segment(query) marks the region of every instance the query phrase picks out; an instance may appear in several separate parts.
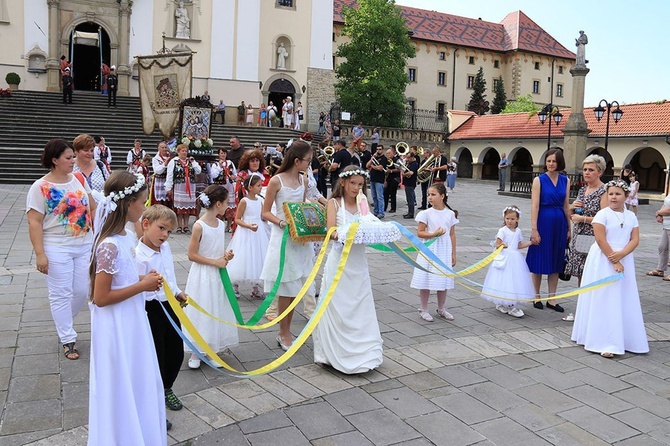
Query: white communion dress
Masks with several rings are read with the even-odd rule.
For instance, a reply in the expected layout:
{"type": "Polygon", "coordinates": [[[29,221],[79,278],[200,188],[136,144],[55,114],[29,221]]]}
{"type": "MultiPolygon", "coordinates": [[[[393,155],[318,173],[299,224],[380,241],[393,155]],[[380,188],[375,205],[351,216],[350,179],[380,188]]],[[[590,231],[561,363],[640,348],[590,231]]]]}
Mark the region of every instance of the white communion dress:
{"type": "Polygon", "coordinates": [[[258,285],[262,283],[260,278],[268,247],[269,241],[269,235],[261,218],[261,213],[263,202],[258,196],[256,200],[251,200],[248,196],[241,199],[246,203],[246,207],[244,215],[242,219],[245,223],[258,225],[257,231],[238,226],[229,245],[228,249],[232,250],[235,256],[226,267],[232,282],[236,284],[245,284],[258,285]]]}
{"type": "MultiPolygon", "coordinates": [[[[415,219],[417,222],[426,224],[426,232],[433,232],[442,227],[446,231],[443,235],[439,236],[429,248],[440,259],[448,266],[451,267],[452,255],[452,247],[450,233],[451,227],[459,223],[453,211],[445,207],[444,209],[438,210],[431,208],[422,211],[418,213],[415,219]]],[[[416,260],[418,264],[425,268],[428,272],[415,268],[413,274],[410,287],[416,289],[427,289],[433,291],[440,291],[454,289],[454,279],[440,275],[440,270],[434,266],[427,260],[422,255],[418,255],[416,260]]]]}
{"type": "MultiPolygon", "coordinates": [[[[627,351],[635,353],[647,353],[649,349],[636,281],[634,257],[631,253],[620,260],[624,268],[624,278],[612,284],[579,295],[571,339],[578,344],[583,345],[586,350],[599,353],[623,354],[627,351]]],[[[593,224],[603,224],[606,229],[606,240],[614,251],[619,251],[629,242],[633,228],[638,227],[638,221],[634,213],[630,211],[616,212],[609,207],[599,211],[593,219],[593,224]]],[[[581,284],[585,286],[616,273],[613,265],[603,253],[596,242],[590,248],[585,264],[581,284]]]]}

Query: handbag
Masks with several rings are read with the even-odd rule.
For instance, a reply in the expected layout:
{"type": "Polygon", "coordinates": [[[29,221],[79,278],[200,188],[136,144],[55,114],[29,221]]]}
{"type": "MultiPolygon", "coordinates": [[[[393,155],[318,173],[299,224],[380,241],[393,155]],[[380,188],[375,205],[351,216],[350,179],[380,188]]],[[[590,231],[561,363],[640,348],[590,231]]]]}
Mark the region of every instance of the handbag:
{"type": "Polygon", "coordinates": [[[327,233],[325,210],[315,203],[299,202],[284,202],[283,207],[291,238],[295,242],[303,244],[307,242],[319,242],[323,241],[327,233]]]}
{"type": "Polygon", "coordinates": [[[502,269],[505,267],[507,259],[507,255],[499,254],[493,259],[492,263],[492,267],[496,269],[502,269]]]}
{"type": "Polygon", "coordinates": [[[568,262],[569,248],[565,248],[564,259],[564,267],[563,271],[559,273],[559,279],[563,281],[570,281],[571,279],[571,275],[566,273],[565,272],[565,267],[567,266],[568,262]]]}
{"type": "Polygon", "coordinates": [[[584,254],[588,254],[591,247],[595,241],[595,235],[578,234],[575,238],[574,249],[578,252],[584,254]]]}

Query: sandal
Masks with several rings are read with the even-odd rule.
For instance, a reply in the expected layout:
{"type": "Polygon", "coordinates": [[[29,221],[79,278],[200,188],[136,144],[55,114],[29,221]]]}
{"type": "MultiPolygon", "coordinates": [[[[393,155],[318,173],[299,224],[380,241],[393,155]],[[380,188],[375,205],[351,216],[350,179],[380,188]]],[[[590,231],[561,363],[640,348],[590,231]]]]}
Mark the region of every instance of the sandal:
{"type": "Polygon", "coordinates": [[[670,281],[670,276],[664,276],[662,280],[665,281],[670,281]]]}
{"type": "Polygon", "coordinates": [[[183,231],[181,227],[178,227],[175,232],[176,234],[180,234],[184,232],[183,231]]]}
{"type": "Polygon", "coordinates": [[[74,360],[80,359],[79,358],[79,353],[75,346],[75,342],[71,342],[63,345],[64,351],[64,355],[67,359],[74,360]]]}
{"type": "Polygon", "coordinates": [[[572,322],[574,322],[575,318],[574,314],[573,313],[569,313],[568,315],[562,318],[563,321],[572,322]]]}
{"type": "Polygon", "coordinates": [[[187,234],[191,234],[191,230],[187,227],[183,228],[183,233],[189,235],[187,234]]]}
{"type": "Polygon", "coordinates": [[[604,358],[608,358],[609,359],[614,357],[615,355],[612,353],[607,352],[603,352],[599,354],[604,358]]]}
{"type": "Polygon", "coordinates": [[[656,270],[652,270],[646,273],[647,276],[664,277],[664,271],[656,270]]]}
{"type": "Polygon", "coordinates": [[[419,317],[428,322],[433,322],[434,320],[434,318],[429,314],[428,310],[419,309],[418,311],[419,313],[419,317]]]}

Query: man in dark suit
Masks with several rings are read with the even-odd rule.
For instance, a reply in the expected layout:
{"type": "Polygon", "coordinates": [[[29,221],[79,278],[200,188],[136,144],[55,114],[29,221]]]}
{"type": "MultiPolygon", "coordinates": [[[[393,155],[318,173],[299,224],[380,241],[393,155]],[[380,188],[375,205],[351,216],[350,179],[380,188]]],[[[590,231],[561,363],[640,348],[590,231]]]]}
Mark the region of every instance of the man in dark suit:
{"type": "Polygon", "coordinates": [[[108,107],[112,106],[116,107],[116,98],[118,86],[118,78],[115,71],[115,67],[113,64],[110,68],[111,73],[107,76],[108,98],[108,107]]]}
{"type": "Polygon", "coordinates": [[[63,69],[64,75],[62,76],[63,96],[63,103],[73,104],[72,103],[73,83],[73,79],[70,74],[70,69],[71,68],[67,67],[63,69]]]}

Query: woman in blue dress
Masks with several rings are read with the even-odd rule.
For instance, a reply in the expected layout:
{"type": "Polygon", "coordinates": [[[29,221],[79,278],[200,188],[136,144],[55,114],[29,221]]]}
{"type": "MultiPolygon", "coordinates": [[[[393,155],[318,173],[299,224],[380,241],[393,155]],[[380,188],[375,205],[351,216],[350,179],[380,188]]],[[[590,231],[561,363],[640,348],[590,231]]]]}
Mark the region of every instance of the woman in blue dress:
{"type": "MultiPolygon", "coordinates": [[[[565,162],[561,149],[552,149],[547,152],[545,159],[546,172],[533,179],[531,199],[531,241],[533,245],[529,247],[526,259],[530,272],[536,295],[539,297],[542,275],[547,275],[548,297],[553,297],[556,293],[559,273],[563,272],[565,251],[569,232],[569,198],[570,182],[566,175],[560,174],[565,168],[565,162]]],[[[559,304],[552,300],[548,300],[545,305],[549,308],[559,312],[565,311],[559,304]]],[[[542,301],[536,301],[533,306],[538,309],[543,309],[542,301]]]]}

